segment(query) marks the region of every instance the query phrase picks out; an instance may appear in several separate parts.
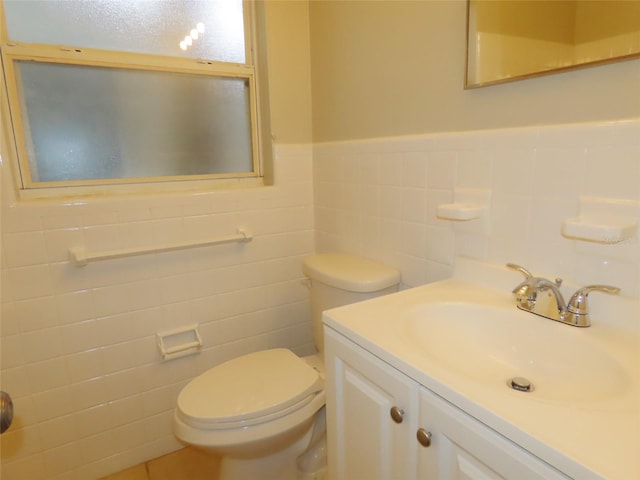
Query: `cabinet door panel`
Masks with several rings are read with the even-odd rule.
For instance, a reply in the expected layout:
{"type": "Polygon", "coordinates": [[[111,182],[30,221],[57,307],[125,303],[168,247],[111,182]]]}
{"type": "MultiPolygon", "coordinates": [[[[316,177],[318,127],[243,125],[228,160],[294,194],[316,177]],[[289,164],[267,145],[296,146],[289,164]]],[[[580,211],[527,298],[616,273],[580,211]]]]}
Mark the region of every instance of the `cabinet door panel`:
{"type": "Polygon", "coordinates": [[[328,446],[329,464],[329,477],[333,480],[383,480],[416,478],[416,447],[413,441],[417,423],[417,384],[387,364],[360,349],[340,335],[330,330],[325,330],[325,342],[328,446]],[[404,414],[401,423],[397,423],[390,417],[390,409],[395,406],[402,410],[404,414]]]}
{"type": "Polygon", "coordinates": [[[420,449],[418,456],[419,479],[430,480],[568,480],[569,478],[548,464],[531,454],[429,390],[421,387],[420,396],[420,426],[432,431],[432,442],[430,447],[420,449]]]}

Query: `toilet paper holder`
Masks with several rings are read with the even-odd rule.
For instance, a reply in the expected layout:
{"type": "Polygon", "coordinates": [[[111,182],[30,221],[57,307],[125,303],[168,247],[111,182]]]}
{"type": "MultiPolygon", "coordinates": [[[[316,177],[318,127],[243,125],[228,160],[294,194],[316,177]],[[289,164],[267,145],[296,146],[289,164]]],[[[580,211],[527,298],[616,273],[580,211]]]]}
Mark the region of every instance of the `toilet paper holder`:
{"type": "Polygon", "coordinates": [[[189,326],[161,332],[157,332],[157,344],[164,360],[169,360],[195,354],[199,352],[204,344],[198,330],[198,324],[194,324],[189,326]]]}

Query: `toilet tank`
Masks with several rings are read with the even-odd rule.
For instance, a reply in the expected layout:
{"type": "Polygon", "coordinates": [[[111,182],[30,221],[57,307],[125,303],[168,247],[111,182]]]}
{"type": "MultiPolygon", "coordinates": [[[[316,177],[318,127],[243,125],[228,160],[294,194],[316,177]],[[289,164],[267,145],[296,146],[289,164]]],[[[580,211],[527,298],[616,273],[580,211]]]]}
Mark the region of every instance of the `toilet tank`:
{"type": "Polygon", "coordinates": [[[319,352],[323,352],[323,335],[322,312],[328,309],[376,297],[397,291],[400,280],[400,272],[395,268],[355,255],[339,253],[322,253],[307,257],[303,262],[303,272],[310,280],[310,301],[315,345],[319,352]]]}

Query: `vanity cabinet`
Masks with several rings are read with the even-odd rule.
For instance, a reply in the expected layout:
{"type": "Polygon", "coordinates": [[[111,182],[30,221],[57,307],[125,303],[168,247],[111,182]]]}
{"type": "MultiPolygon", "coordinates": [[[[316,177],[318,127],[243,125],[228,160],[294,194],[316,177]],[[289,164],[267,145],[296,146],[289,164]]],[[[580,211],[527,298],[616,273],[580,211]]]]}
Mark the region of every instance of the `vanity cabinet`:
{"type": "Polygon", "coordinates": [[[325,327],[325,345],[329,471],[329,480],[490,480],[503,479],[526,480],[565,480],[569,478],[490,428],[337,332],[325,327]]]}

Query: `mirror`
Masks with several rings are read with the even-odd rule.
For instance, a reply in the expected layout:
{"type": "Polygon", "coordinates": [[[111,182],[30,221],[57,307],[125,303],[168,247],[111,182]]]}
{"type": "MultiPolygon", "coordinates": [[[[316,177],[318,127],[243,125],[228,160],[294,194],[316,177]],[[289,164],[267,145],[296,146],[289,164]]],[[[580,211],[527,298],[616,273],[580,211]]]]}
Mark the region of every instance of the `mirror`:
{"type": "Polygon", "coordinates": [[[467,0],[467,63],[465,88],[473,88],[572,69],[640,57],[640,0],[467,0]]]}

